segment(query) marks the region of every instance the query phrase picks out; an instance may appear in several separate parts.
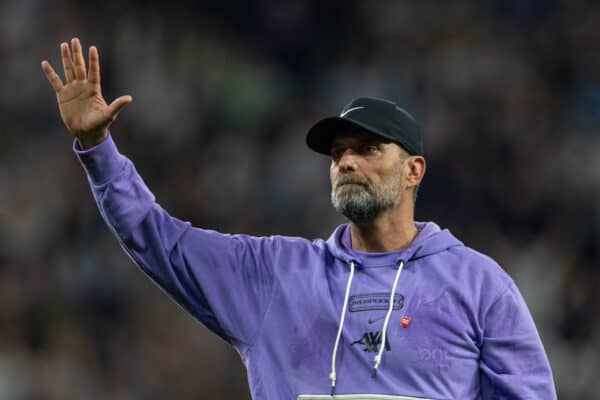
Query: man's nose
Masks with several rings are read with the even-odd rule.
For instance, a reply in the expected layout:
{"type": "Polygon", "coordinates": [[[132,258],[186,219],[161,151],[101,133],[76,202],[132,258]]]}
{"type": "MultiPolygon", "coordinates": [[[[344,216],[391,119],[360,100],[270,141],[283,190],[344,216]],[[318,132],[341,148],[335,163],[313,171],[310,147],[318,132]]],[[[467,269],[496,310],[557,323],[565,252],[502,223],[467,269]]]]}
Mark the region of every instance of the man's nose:
{"type": "Polygon", "coordinates": [[[351,150],[353,149],[346,149],[339,158],[338,163],[338,167],[341,172],[352,172],[356,170],[357,166],[356,153],[351,150]]]}

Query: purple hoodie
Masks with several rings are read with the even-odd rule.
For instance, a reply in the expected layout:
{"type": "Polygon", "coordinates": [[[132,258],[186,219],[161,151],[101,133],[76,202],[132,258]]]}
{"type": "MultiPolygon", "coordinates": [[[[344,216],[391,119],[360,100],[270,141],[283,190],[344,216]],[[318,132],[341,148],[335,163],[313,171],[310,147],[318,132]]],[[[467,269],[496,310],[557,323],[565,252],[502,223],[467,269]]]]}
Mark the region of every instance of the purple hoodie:
{"type": "Polygon", "coordinates": [[[420,233],[407,249],[385,253],[358,252],[351,247],[349,225],[339,226],[327,241],[278,236],[258,237],[225,234],[196,228],[171,216],[159,206],[130,161],[119,152],[111,137],[95,147],[84,152],[73,146],[85,170],[101,214],[126,252],[141,269],[180,305],[212,331],[233,345],[246,366],[253,399],[329,399],[334,370],[336,399],[556,399],[550,367],[530,313],[514,282],[492,259],[465,246],[447,230],[442,230],[434,223],[415,223],[420,233]],[[374,375],[374,360],[379,354],[380,362],[374,375]]]}

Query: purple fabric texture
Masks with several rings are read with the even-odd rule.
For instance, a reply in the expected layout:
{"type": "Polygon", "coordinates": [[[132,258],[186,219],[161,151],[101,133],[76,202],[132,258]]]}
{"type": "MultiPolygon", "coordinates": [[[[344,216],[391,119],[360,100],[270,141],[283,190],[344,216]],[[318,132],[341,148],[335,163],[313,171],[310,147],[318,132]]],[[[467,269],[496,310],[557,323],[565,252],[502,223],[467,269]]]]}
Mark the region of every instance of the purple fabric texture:
{"type": "Polygon", "coordinates": [[[278,236],[264,237],[225,234],[197,228],[170,215],[160,207],[131,162],[119,153],[110,135],[107,140],[89,150],[74,149],[85,170],[101,214],[124,249],[144,272],[184,309],[236,348],[246,366],[253,399],[271,400],[294,399],[303,394],[329,395],[332,351],[339,323],[351,261],[356,267],[337,358],[337,394],[379,394],[435,399],[556,399],[550,366],[530,313],[516,285],[494,260],[465,246],[448,231],[431,222],[416,224],[420,234],[407,249],[386,253],[365,253],[351,249],[349,225],[339,226],[327,241],[278,236]],[[381,344],[381,334],[395,274],[401,260],[404,264],[395,295],[382,362],[374,379],[371,375],[373,359],[381,344]]]}

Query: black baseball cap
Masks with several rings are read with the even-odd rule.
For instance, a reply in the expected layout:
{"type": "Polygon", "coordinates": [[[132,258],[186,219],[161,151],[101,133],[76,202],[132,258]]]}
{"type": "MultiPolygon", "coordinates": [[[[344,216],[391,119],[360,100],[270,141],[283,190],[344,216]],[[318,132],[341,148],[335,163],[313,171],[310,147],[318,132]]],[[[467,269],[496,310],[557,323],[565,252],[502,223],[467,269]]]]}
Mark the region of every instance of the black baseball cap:
{"type": "Polygon", "coordinates": [[[411,155],[424,155],[421,131],[417,121],[406,111],[390,101],[377,98],[361,97],[354,100],[344,108],[340,115],[325,118],[317,122],[307,133],[306,142],[309,148],[321,154],[330,155],[332,141],[336,134],[353,127],[359,127],[373,134],[386,138],[399,144],[411,155]]]}

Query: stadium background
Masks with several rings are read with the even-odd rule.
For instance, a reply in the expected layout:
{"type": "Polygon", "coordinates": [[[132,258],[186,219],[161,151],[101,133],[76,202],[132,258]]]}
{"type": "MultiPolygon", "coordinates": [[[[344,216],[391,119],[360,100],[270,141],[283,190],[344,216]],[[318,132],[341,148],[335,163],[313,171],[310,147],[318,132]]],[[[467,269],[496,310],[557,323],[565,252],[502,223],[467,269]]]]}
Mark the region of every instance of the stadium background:
{"type": "Polygon", "coordinates": [[[305,130],[320,117],[337,113],[353,96],[368,95],[393,99],[414,113],[423,125],[429,166],[417,205],[416,219],[436,221],[472,246],[495,257],[515,279],[531,309],[551,361],[561,400],[599,398],[600,220],[600,7],[593,1],[496,0],[480,1],[221,1],[217,2],[4,0],[0,4],[0,282],[0,399],[218,399],[249,398],[240,357],[169,301],[124,255],[100,218],[81,169],[71,151],[71,141],[58,116],[55,98],[38,65],[46,57],[62,72],[57,45],[75,35],[99,48],[104,92],[109,101],[122,94],[132,94],[135,102],[126,108],[112,130],[120,149],[131,158],[166,210],[201,227],[262,235],[275,233],[312,237],[327,236],[341,220],[331,209],[328,198],[327,160],[308,151],[303,144],[305,130]]]}

